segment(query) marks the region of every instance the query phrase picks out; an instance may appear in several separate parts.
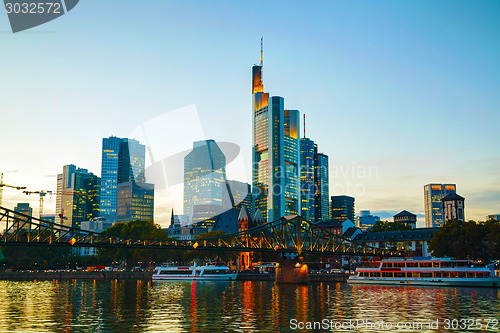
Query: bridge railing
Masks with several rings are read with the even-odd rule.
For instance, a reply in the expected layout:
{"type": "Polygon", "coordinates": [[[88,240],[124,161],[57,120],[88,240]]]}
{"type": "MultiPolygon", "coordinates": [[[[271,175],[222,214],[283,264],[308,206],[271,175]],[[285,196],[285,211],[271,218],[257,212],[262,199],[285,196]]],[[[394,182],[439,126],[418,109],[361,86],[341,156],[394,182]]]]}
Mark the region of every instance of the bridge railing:
{"type": "Polygon", "coordinates": [[[0,237],[0,245],[50,245],[84,247],[106,247],[184,249],[237,251],[280,252],[288,252],[351,255],[368,256],[402,256],[401,251],[382,249],[364,245],[335,234],[308,221],[299,216],[289,216],[241,231],[237,233],[196,240],[163,240],[127,238],[88,231],[53,222],[46,221],[7,209],[0,207],[0,230],[3,225],[4,230],[0,237]]]}

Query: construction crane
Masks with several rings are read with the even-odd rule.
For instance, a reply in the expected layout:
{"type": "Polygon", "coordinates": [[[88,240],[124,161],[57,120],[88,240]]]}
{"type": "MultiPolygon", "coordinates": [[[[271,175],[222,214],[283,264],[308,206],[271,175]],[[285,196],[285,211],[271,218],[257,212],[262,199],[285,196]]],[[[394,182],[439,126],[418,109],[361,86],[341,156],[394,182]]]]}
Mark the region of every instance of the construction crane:
{"type": "Polygon", "coordinates": [[[42,190],[40,191],[23,191],[26,195],[37,194],[41,195],[40,196],[39,209],[39,218],[42,219],[43,209],[43,202],[44,198],[47,194],[51,194],[54,192],[50,191],[46,191],[42,190]]]}
{"type": "Polygon", "coordinates": [[[25,187],[14,186],[6,184],[3,183],[4,173],[1,173],[0,178],[0,206],[2,205],[3,189],[3,187],[7,187],[12,188],[19,190],[23,190],[27,188],[25,187]]]}

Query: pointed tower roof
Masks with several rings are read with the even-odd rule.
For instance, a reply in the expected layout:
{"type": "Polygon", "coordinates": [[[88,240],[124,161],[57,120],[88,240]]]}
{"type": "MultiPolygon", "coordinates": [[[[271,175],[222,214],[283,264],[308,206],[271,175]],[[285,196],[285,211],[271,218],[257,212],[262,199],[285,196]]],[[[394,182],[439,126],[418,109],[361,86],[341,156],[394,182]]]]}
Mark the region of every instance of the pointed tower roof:
{"type": "Polygon", "coordinates": [[[249,221],[249,217],[246,206],[243,205],[240,210],[239,216],[238,217],[238,221],[249,221]]]}
{"type": "Polygon", "coordinates": [[[254,217],[254,223],[263,223],[264,221],[263,217],[261,213],[260,209],[257,209],[257,210],[254,217]]]}

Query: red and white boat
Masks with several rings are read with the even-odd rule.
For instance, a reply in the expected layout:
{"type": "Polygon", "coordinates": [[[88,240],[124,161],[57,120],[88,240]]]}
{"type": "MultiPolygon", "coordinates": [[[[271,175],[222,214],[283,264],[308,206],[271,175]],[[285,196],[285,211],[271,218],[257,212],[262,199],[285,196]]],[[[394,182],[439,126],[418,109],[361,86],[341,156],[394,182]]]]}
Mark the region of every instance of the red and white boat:
{"type": "Polygon", "coordinates": [[[466,260],[458,260],[446,258],[395,258],[372,262],[370,267],[360,267],[356,269],[356,275],[350,276],[347,282],[351,284],[403,285],[434,286],[453,286],[476,287],[500,287],[500,277],[496,277],[493,266],[476,266],[472,261],[466,260]]]}

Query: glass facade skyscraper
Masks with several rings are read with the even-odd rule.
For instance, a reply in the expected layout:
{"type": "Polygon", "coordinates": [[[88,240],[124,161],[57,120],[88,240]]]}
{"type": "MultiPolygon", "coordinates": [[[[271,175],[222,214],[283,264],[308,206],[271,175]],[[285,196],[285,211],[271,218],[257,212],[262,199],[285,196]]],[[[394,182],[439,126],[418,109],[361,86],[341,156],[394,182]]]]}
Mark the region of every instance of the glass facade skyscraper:
{"type": "Polygon", "coordinates": [[[193,222],[199,222],[210,218],[218,214],[222,211],[223,201],[223,191],[225,190],[226,172],[226,158],[221,149],[213,139],[193,142],[193,149],[184,159],[184,214],[193,219],[193,222]]]}
{"type": "Polygon", "coordinates": [[[100,216],[112,222],[117,220],[117,198],[118,184],[124,182],[133,181],[139,183],[145,183],[145,146],[141,144],[136,140],[111,136],[108,138],[103,138],[102,149],[102,164],[100,206],[100,216]]]}
{"type": "Polygon", "coordinates": [[[299,110],[285,110],[284,103],[284,98],[277,96],[269,97],[269,93],[264,93],[262,77],[262,64],[253,66],[252,71],[253,115],[253,157],[252,177],[254,201],[254,209],[260,212],[265,222],[278,219],[286,215],[299,214],[300,210],[300,187],[299,168],[300,164],[299,145],[299,110]]]}
{"type": "Polygon", "coordinates": [[[86,169],[78,168],[74,165],[67,165],[63,167],[63,172],[57,176],[57,187],[56,214],[55,221],[71,227],[80,228],[82,222],[99,216],[100,194],[101,179],[86,169]]]}
{"type": "Polygon", "coordinates": [[[117,222],[127,222],[133,220],[147,220],[152,221],[154,217],[154,184],[140,183],[132,181],[118,183],[117,208],[117,222]]]}
{"type": "Polygon", "coordinates": [[[315,154],[315,146],[314,141],[308,138],[303,138],[300,140],[301,146],[301,163],[300,167],[301,173],[300,172],[301,188],[301,216],[308,221],[313,222],[315,221],[315,171],[314,167],[315,163],[314,152],[315,154]]]}
{"type": "Polygon", "coordinates": [[[348,219],[352,222],[356,221],[355,220],[355,198],[349,196],[343,195],[337,196],[331,196],[331,219],[335,221],[343,222],[348,219]]]}
{"type": "Polygon", "coordinates": [[[328,156],[322,153],[319,153],[317,145],[315,145],[314,150],[314,172],[315,190],[314,205],[315,221],[317,222],[330,219],[329,189],[329,163],[328,156]]]}
{"type": "Polygon", "coordinates": [[[301,186],[301,215],[307,220],[313,222],[318,222],[324,220],[328,220],[330,216],[329,191],[329,171],[328,156],[318,152],[318,146],[310,138],[301,138],[301,164],[300,168],[301,186]]]}
{"type": "Polygon", "coordinates": [[[425,219],[425,225],[427,228],[440,226],[444,224],[443,209],[442,199],[449,194],[456,194],[456,184],[440,184],[432,183],[424,186],[425,219]]]}

